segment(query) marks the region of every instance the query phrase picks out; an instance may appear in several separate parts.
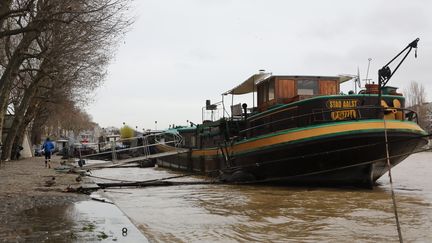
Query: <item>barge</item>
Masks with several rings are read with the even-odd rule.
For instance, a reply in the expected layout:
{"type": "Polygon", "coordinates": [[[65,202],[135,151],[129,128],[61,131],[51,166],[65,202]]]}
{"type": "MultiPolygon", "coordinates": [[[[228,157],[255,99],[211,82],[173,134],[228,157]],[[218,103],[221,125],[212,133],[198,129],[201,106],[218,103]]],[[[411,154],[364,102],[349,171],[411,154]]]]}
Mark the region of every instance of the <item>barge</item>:
{"type": "MultiPolygon", "coordinates": [[[[372,187],[378,179],[392,167],[397,165],[412,153],[427,143],[426,133],[418,124],[416,112],[405,108],[405,97],[397,91],[396,87],[385,86],[393,73],[385,73],[387,65],[381,69],[378,84],[369,83],[359,93],[340,94],[340,84],[352,78],[345,76],[275,75],[263,72],[253,75],[237,86],[222,94],[222,101],[212,105],[209,100],[203,108],[203,120],[201,124],[191,124],[186,127],[174,127],[165,131],[162,141],[173,141],[157,145],[157,150],[166,151],[182,148],[189,152],[158,158],[158,166],[199,173],[219,178],[229,182],[274,182],[288,184],[330,186],[334,185],[372,187]],[[245,104],[232,104],[228,110],[225,105],[226,96],[252,94],[252,108],[245,104]],[[386,146],[389,153],[387,157],[386,146]]],[[[409,45],[405,50],[416,48],[418,39],[409,45]]]]}

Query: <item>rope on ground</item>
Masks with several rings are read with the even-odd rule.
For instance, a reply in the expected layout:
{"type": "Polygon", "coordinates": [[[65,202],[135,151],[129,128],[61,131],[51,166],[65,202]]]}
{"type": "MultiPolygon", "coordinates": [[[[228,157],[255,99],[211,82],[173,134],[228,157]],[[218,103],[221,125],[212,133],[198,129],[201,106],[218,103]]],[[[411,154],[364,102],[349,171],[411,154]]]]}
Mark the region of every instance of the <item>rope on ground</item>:
{"type": "Polygon", "coordinates": [[[397,204],[394,191],[393,184],[392,176],[391,171],[391,165],[390,160],[388,143],[387,128],[386,120],[385,118],[383,119],[384,125],[385,147],[386,151],[386,159],[388,168],[388,172],[390,183],[391,194],[396,223],[399,240],[400,243],[403,243],[403,239],[400,225],[399,220],[397,208],[397,204]]]}

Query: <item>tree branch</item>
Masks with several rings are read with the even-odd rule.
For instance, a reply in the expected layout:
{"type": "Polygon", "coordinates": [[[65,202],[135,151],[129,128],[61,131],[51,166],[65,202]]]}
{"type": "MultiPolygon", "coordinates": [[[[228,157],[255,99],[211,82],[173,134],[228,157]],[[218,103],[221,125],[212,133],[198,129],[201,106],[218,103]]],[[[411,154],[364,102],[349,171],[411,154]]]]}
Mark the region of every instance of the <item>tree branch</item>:
{"type": "Polygon", "coordinates": [[[38,31],[38,29],[34,27],[30,27],[29,26],[19,29],[7,30],[0,32],[0,38],[4,38],[4,37],[16,35],[21,34],[26,32],[37,31],[38,31]]]}

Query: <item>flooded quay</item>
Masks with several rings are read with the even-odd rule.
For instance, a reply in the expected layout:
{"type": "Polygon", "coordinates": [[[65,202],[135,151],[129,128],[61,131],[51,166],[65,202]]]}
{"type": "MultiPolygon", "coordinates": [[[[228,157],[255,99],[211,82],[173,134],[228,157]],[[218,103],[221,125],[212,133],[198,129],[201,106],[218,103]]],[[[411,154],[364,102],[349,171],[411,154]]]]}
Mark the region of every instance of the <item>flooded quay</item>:
{"type": "MultiPolygon", "coordinates": [[[[151,242],[323,242],[398,242],[398,239],[392,205],[388,176],[384,175],[378,182],[378,186],[371,190],[352,188],[320,188],[247,185],[193,185],[162,187],[107,189],[102,193],[112,200],[132,221],[151,242]]],[[[405,242],[429,242],[432,238],[432,179],[430,175],[432,168],[432,153],[419,153],[411,156],[392,170],[402,232],[405,242]]],[[[93,171],[94,175],[107,178],[129,180],[145,180],[170,177],[181,173],[159,168],[115,168],[93,171]]],[[[201,180],[198,176],[174,179],[186,181],[201,180]]]]}

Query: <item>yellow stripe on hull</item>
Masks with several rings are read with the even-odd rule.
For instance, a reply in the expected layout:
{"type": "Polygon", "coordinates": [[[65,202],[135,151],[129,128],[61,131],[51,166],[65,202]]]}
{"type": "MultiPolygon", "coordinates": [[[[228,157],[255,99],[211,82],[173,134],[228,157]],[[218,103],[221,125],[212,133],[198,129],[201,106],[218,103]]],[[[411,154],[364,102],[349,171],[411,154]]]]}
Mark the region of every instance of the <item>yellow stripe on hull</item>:
{"type": "MultiPolygon", "coordinates": [[[[264,136],[252,141],[241,142],[228,149],[229,153],[239,153],[257,149],[278,144],[290,142],[298,140],[307,139],[322,136],[340,133],[352,132],[356,131],[360,132],[368,130],[384,130],[384,123],[380,121],[355,121],[355,122],[335,124],[335,123],[324,126],[307,128],[291,132],[287,131],[287,133],[270,136],[264,136]]],[[[409,122],[389,121],[387,119],[386,124],[388,130],[410,130],[416,133],[424,134],[425,133],[417,124],[409,122]]],[[[192,156],[213,156],[221,153],[219,149],[215,148],[210,149],[198,150],[192,150],[192,156]]]]}

